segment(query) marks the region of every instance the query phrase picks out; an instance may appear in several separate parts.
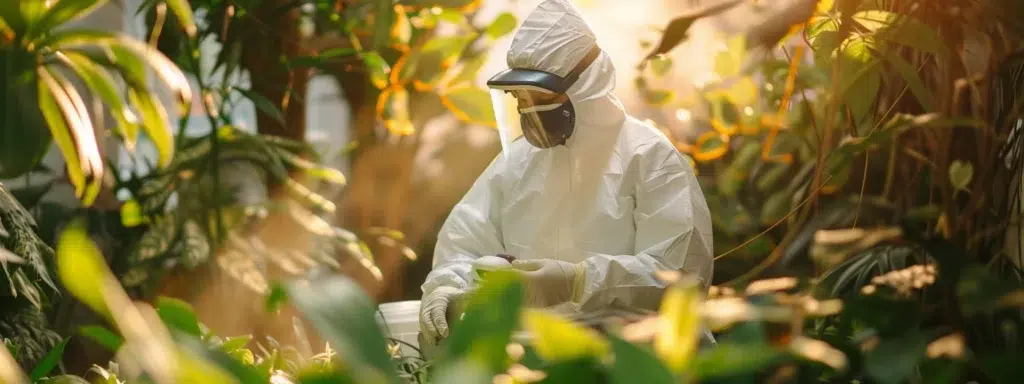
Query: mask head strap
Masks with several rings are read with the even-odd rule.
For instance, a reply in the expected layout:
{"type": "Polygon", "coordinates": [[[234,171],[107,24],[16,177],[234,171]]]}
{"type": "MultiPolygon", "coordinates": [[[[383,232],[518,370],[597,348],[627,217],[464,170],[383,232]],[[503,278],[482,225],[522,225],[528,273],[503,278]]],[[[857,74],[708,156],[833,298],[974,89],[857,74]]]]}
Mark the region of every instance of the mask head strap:
{"type": "Polygon", "coordinates": [[[565,93],[579,78],[582,73],[599,57],[601,50],[598,45],[595,44],[574,68],[568,73],[563,81],[563,88],[561,93],[565,93]]]}

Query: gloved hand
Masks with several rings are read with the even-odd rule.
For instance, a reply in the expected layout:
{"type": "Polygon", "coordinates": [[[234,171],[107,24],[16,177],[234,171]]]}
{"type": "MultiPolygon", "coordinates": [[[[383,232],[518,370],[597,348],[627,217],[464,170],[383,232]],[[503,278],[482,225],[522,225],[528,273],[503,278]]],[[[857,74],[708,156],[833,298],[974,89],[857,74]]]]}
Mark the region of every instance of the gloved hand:
{"type": "Polygon", "coordinates": [[[442,286],[426,294],[421,301],[420,316],[420,331],[425,337],[427,341],[435,343],[449,336],[449,331],[448,312],[463,295],[464,291],[451,287],[442,286]]]}
{"type": "Polygon", "coordinates": [[[576,264],[550,259],[537,259],[533,260],[517,260],[511,265],[523,275],[526,281],[527,289],[527,298],[526,305],[533,307],[549,307],[571,301],[579,301],[585,280],[585,264],[581,262],[576,264]]]}

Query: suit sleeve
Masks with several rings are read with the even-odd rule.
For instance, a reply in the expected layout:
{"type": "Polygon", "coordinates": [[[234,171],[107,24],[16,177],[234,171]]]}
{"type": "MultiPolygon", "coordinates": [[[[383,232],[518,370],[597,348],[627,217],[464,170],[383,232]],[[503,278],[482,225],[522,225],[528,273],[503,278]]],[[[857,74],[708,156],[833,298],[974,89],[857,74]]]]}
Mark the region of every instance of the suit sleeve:
{"type": "Polygon", "coordinates": [[[421,288],[424,293],[428,293],[441,286],[447,286],[467,290],[471,281],[471,262],[478,257],[496,255],[504,252],[499,220],[500,204],[502,193],[498,183],[500,174],[499,169],[503,164],[500,153],[475,182],[463,198],[453,209],[440,230],[434,252],[432,269],[421,288]]]}
{"type": "Polygon", "coordinates": [[[705,290],[710,286],[713,269],[712,237],[710,216],[705,199],[692,169],[688,162],[667,142],[656,141],[638,158],[640,169],[635,191],[636,206],[634,212],[636,231],[634,255],[612,255],[589,253],[584,261],[586,274],[577,304],[582,309],[614,305],[652,309],[658,308],[665,285],[655,277],[658,270],[678,270],[697,277],[705,290]]]}

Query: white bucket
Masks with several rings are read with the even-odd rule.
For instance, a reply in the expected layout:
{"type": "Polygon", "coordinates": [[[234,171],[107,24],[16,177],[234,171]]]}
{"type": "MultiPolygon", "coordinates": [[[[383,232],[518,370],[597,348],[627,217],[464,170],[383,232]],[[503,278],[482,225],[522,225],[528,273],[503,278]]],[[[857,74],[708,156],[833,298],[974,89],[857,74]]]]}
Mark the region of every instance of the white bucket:
{"type": "Polygon", "coordinates": [[[400,352],[405,356],[420,356],[414,348],[418,348],[419,318],[420,300],[411,300],[409,301],[404,301],[380,304],[377,316],[377,322],[386,336],[404,342],[401,346],[400,352]]]}

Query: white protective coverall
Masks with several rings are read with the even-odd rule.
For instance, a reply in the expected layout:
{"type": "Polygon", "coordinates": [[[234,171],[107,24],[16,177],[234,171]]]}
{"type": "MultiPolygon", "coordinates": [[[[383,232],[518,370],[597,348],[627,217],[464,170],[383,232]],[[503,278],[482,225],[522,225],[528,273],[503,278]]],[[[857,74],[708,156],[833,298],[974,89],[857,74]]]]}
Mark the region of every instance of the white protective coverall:
{"type": "MultiPolygon", "coordinates": [[[[540,150],[521,137],[512,143],[510,156],[498,155],[453,210],[440,231],[434,255],[433,268],[422,287],[425,294],[442,287],[470,290],[473,259],[505,253],[520,259],[551,259],[585,264],[585,278],[578,302],[571,304],[571,311],[587,311],[612,306],[657,309],[665,285],[654,276],[657,270],[679,270],[697,275],[706,289],[712,278],[712,232],[708,208],[691,166],[660,131],[627,115],[612,92],[615,81],[614,67],[603,51],[567,93],[576,111],[576,128],[566,145],[540,150]]],[[[514,38],[506,59],[510,68],[538,69],[564,77],[595,44],[595,36],[576,8],[566,0],[550,0],[544,2],[525,19],[514,38]]]]}

